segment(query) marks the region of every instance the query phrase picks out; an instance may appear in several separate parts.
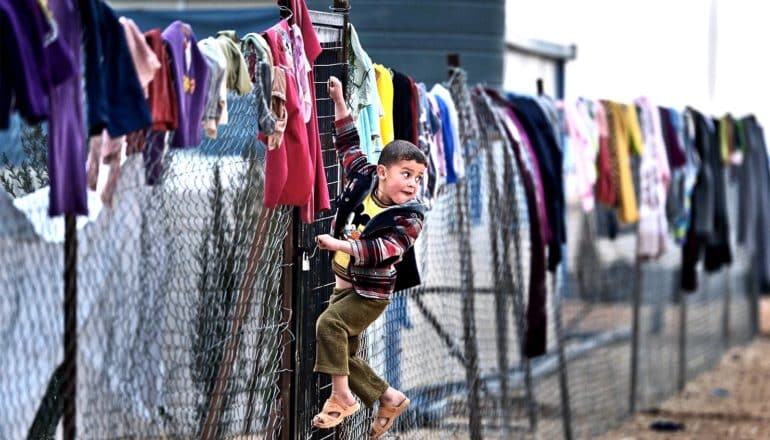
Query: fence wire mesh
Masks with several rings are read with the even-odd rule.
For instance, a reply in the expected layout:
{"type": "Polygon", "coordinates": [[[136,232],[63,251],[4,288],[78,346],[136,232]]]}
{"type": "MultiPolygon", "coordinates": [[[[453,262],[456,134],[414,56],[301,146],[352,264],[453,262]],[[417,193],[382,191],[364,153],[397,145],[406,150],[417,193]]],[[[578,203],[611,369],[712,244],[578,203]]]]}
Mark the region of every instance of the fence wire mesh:
{"type": "MultiPolygon", "coordinates": [[[[146,186],[142,154],[127,157],[110,207],[100,207],[98,193],[90,196],[91,221],[79,227],[77,256],[78,330],[77,438],[148,438],[167,437],[198,438],[209,432],[218,438],[253,432],[269,437],[280,429],[274,406],[281,353],[281,299],[278,287],[282,268],[282,247],[290,215],[286,208],[272,210],[261,207],[264,187],[264,146],[256,140],[254,95],[229,95],[230,124],[221,126],[216,140],[207,139],[195,149],[169,151],[164,160],[164,171],[158,185],[146,186]]],[[[4,325],[0,337],[3,358],[9,360],[0,378],[1,395],[0,438],[51,438],[62,414],[62,364],[63,219],[48,219],[46,187],[23,196],[25,179],[9,176],[16,184],[14,204],[31,219],[9,205],[12,200],[4,198],[3,219],[0,311],[4,325]]],[[[34,143],[34,155],[45,154],[44,132],[40,132],[41,142],[34,143]]],[[[36,127],[20,127],[22,140],[36,127]]]]}
{"type": "MultiPolygon", "coordinates": [[[[636,228],[623,225],[610,237],[608,209],[584,213],[576,202],[567,205],[568,238],[563,264],[547,280],[547,354],[531,360],[521,355],[531,270],[529,259],[533,250],[528,231],[529,219],[521,176],[495,108],[480,88],[475,92],[472,109],[481,131],[460,134],[468,152],[466,180],[447,186],[433,202],[421,236],[415,246],[423,280],[422,286],[395,294],[384,315],[368,330],[362,353],[389,383],[409,395],[413,406],[397,421],[390,438],[418,439],[473,438],[590,438],[612,429],[628,417],[633,402],[635,409],[651,409],[679,390],[682,381],[712,367],[729,347],[747,342],[755,334],[751,324],[756,306],[749,287],[747,260],[736,246],[738,258],[728,271],[701,275],[702,287],[692,295],[679,292],[680,248],[672,241],[661,259],[636,263],[636,228]],[[638,311],[636,357],[632,356],[635,306],[638,311]],[[634,301],[635,288],[639,294],[638,307],[634,301]]],[[[375,412],[362,410],[337,431],[338,438],[352,439],[364,436],[375,412]]],[[[738,200],[730,182],[731,202],[738,200]]],[[[452,89],[461,94],[464,86],[452,89]]]]}
{"type": "MultiPolygon", "coordinates": [[[[680,247],[671,240],[667,243],[667,252],[658,260],[642,262],[636,273],[636,230],[632,227],[620,227],[614,237],[610,234],[611,213],[601,208],[587,215],[575,204],[568,214],[568,256],[563,304],[564,336],[567,341],[567,369],[570,382],[569,398],[572,404],[572,425],[577,439],[598,435],[619,424],[628,414],[633,403],[636,410],[653,408],[678,391],[684,382],[713,367],[727,348],[748,342],[754,335],[752,328],[752,291],[746,281],[749,276],[749,265],[741,249],[732,240],[735,260],[731,267],[712,274],[700,272],[700,288],[695,293],[684,293],[679,289],[680,247]],[[637,283],[640,294],[635,396],[632,396],[634,291],[637,283]]],[[[735,219],[737,198],[734,185],[728,181],[730,214],[735,219]]]]}

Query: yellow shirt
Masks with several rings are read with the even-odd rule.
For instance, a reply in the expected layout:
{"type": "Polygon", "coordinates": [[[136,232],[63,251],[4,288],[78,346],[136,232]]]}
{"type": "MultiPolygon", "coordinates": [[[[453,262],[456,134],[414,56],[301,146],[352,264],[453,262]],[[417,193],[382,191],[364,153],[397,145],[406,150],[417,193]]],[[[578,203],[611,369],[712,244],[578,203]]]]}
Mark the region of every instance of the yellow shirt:
{"type": "Polygon", "coordinates": [[[639,218],[638,208],[635,194],[630,162],[630,154],[632,150],[641,151],[642,147],[641,136],[638,120],[632,121],[631,117],[636,118],[636,111],[623,104],[608,101],[608,115],[612,125],[610,133],[612,134],[611,142],[615,152],[618,187],[618,220],[625,224],[636,223],[639,218]]]}
{"type": "Polygon", "coordinates": [[[383,114],[380,118],[380,134],[383,146],[394,140],[393,104],[394,92],[392,76],[388,68],[379,64],[374,64],[378,93],[382,106],[383,114]]]}
{"type": "Polygon", "coordinates": [[[631,150],[640,156],[643,152],[643,140],[641,128],[638,115],[635,104],[632,103],[628,105],[624,105],[626,112],[626,119],[631,150]]]}
{"type": "MultiPolygon", "coordinates": [[[[362,202],[363,209],[356,209],[351,215],[352,218],[348,219],[344,232],[345,236],[342,239],[358,239],[360,236],[369,220],[381,212],[388,207],[370,193],[362,202]]],[[[350,255],[341,251],[337,251],[334,255],[332,266],[336,275],[350,282],[347,272],[347,268],[350,262],[350,255]]]]}

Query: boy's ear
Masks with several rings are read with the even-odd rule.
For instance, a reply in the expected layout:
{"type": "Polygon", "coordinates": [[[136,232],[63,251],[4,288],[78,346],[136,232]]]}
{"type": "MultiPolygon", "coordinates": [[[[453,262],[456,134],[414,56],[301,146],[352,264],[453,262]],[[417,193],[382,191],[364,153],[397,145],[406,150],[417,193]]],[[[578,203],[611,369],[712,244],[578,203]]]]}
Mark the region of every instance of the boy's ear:
{"type": "Polygon", "coordinates": [[[378,163],[376,171],[378,176],[381,180],[385,178],[387,169],[384,165],[378,163]]]}

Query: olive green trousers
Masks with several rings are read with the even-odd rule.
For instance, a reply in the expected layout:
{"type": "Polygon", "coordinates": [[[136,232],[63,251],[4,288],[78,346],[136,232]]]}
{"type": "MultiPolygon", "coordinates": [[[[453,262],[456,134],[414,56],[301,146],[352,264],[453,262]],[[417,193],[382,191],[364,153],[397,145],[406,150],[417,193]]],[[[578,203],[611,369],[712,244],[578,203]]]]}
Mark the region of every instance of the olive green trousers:
{"type": "Polygon", "coordinates": [[[359,347],[361,333],[381,315],[390,301],[365,298],[360,296],[351,288],[334,290],[327,308],[319,317],[316,323],[316,359],[314,371],[334,375],[347,375],[351,391],[360,398],[363,403],[371,408],[390,385],[380,378],[365,361],[356,355],[359,347]]]}

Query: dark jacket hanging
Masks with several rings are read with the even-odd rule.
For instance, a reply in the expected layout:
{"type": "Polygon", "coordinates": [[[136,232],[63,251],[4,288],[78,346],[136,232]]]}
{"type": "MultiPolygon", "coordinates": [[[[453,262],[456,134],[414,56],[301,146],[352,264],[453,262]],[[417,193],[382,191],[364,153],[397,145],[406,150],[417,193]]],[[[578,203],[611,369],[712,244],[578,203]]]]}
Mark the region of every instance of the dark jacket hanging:
{"type": "Polygon", "coordinates": [[[553,240],[549,243],[548,262],[548,269],[553,272],[561,261],[561,247],[566,241],[565,210],[565,201],[562,177],[562,153],[556,140],[552,126],[539,104],[532,98],[525,96],[509,94],[507,98],[516,116],[521,122],[533,146],[541,172],[545,196],[548,201],[546,206],[548,221],[552,231],[553,240]]]}
{"type": "Polygon", "coordinates": [[[687,291],[697,290],[697,276],[696,269],[697,263],[703,253],[705,270],[711,273],[732,262],[729,238],[729,226],[726,201],[724,171],[719,149],[716,123],[693,109],[688,110],[693,119],[694,131],[693,142],[700,160],[696,183],[691,198],[692,207],[689,230],[682,251],[682,268],[681,287],[687,291]]]}
{"type": "Polygon", "coordinates": [[[123,30],[114,11],[104,2],[92,0],[81,0],[80,5],[83,27],[83,35],[85,58],[85,70],[88,117],[88,135],[96,135],[105,127],[111,137],[118,137],[149,126],[152,122],[151,116],[143,90],[136,73],[123,30]]]}
{"type": "Polygon", "coordinates": [[[761,291],[770,291],[770,169],[768,165],[766,145],[762,128],[755,117],[751,115],[741,119],[744,139],[744,158],[742,163],[737,169],[739,199],[737,224],[738,230],[738,242],[746,245],[749,254],[759,279],[761,291]]]}
{"type": "Polygon", "coordinates": [[[415,128],[418,116],[415,112],[413,102],[415,101],[413,84],[409,77],[397,71],[393,71],[393,80],[394,94],[393,109],[394,135],[395,139],[407,140],[417,145],[417,140],[415,137],[415,128]]]}
{"type": "MultiPolygon", "coordinates": [[[[540,356],[546,352],[547,344],[547,305],[546,266],[545,245],[540,226],[540,220],[537,207],[537,192],[535,188],[535,180],[525,161],[521,150],[522,146],[513,139],[512,134],[508,131],[507,135],[513,152],[514,159],[523,183],[526,201],[531,245],[530,250],[530,261],[528,302],[526,313],[526,331],[523,343],[523,354],[529,357],[540,356]]],[[[510,117],[514,116],[513,110],[507,105],[503,111],[510,117]]],[[[504,105],[501,101],[497,102],[504,105]]]]}

